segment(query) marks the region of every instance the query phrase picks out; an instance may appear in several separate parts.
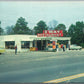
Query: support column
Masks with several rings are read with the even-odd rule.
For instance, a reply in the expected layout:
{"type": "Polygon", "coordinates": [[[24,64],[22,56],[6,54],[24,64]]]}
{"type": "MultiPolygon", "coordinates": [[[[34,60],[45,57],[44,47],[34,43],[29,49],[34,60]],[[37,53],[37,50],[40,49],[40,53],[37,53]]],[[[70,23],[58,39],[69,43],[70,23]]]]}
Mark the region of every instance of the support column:
{"type": "Polygon", "coordinates": [[[68,44],[68,48],[70,48],[71,42],[69,39],[68,44]]]}
{"type": "Polygon", "coordinates": [[[56,50],[58,53],[59,49],[59,44],[57,47],[57,39],[56,42],[56,50]]]}
{"type": "Polygon", "coordinates": [[[41,40],[41,49],[42,51],[43,41],[43,40],[41,40]]]}
{"type": "Polygon", "coordinates": [[[30,48],[33,47],[33,41],[30,41],[30,48]]]}
{"type": "Polygon", "coordinates": [[[19,40],[15,40],[15,47],[17,44],[17,52],[21,52],[21,41],[19,40]]]}
{"type": "Polygon", "coordinates": [[[71,43],[70,39],[68,42],[69,46],[71,43]]]}
{"type": "Polygon", "coordinates": [[[48,46],[48,40],[46,40],[46,49],[48,46]]]}
{"type": "Polygon", "coordinates": [[[35,40],[35,46],[37,49],[37,40],[35,40]]]}
{"type": "Polygon", "coordinates": [[[5,48],[5,41],[0,41],[0,47],[5,48]]]}
{"type": "Polygon", "coordinates": [[[57,40],[55,40],[56,42],[57,44],[57,40]]]}

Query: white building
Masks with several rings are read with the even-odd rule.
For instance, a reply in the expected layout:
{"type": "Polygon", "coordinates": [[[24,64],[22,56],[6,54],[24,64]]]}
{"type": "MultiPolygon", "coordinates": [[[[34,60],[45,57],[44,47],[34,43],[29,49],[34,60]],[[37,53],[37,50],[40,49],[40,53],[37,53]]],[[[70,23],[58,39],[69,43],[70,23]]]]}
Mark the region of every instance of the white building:
{"type": "Polygon", "coordinates": [[[14,48],[16,44],[17,46],[18,52],[20,52],[25,51],[23,52],[29,51],[29,48],[32,47],[38,47],[39,49],[41,48],[42,48],[43,45],[46,47],[48,43],[48,41],[53,40],[51,41],[56,41],[57,42],[59,40],[65,40],[63,41],[67,40],[69,45],[70,45],[70,41],[71,37],[38,37],[35,35],[1,35],[0,38],[0,47],[4,47],[6,50],[7,51],[14,51],[14,48]],[[41,47],[39,48],[39,45],[41,47]]]}

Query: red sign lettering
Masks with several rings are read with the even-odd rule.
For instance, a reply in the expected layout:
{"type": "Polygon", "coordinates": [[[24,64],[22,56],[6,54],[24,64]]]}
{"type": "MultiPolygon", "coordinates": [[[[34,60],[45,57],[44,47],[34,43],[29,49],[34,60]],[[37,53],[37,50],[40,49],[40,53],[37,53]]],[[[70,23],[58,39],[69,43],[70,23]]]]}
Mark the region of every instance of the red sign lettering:
{"type": "Polygon", "coordinates": [[[61,30],[43,30],[43,33],[38,33],[37,36],[40,37],[62,37],[63,35],[63,31],[61,30]]]}

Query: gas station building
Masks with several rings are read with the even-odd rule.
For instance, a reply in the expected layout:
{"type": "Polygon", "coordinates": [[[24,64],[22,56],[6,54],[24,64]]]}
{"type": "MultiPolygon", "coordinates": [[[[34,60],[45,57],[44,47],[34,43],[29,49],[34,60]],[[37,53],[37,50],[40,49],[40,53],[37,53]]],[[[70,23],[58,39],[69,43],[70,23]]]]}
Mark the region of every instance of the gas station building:
{"type": "Polygon", "coordinates": [[[17,45],[17,48],[18,52],[25,52],[29,51],[31,47],[36,47],[39,49],[37,50],[42,50],[46,48],[48,44],[49,41],[55,41],[57,44],[58,40],[66,41],[66,39],[69,45],[72,43],[70,41],[71,37],[39,37],[36,35],[1,35],[0,38],[0,47],[1,47],[5,48],[7,52],[11,52],[15,50],[14,49],[15,45],[17,45]]]}

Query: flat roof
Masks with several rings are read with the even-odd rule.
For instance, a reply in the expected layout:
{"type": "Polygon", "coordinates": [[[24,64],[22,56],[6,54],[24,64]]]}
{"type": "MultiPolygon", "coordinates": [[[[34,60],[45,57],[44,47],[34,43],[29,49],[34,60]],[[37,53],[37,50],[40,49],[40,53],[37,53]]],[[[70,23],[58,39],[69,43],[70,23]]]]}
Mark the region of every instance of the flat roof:
{"type": "Polygon", "coordinates": [[[70,37],[37,37],[37,35],[24,35],[20,34],[22,35],[2,35],[0,36],[0,40],[7,41],[13,41],[19,39],[17,40],[22,40],[26,41],[27,40],[31,41],[36,40],[70,40],[72,38],[70,37]]]}
{"type": "Polygon", "coordinates": [[[33,37],[35,38],[31,37],[31,39],[36,40],[70,40],[72,38],[70,37],[33,37]]]}

